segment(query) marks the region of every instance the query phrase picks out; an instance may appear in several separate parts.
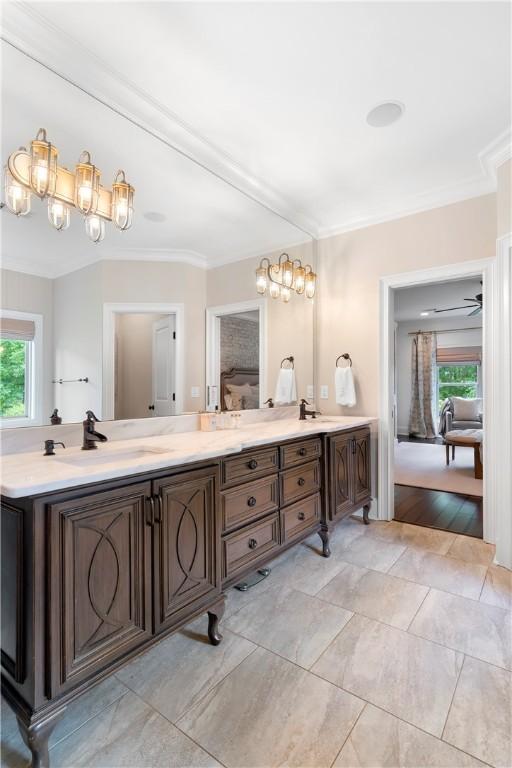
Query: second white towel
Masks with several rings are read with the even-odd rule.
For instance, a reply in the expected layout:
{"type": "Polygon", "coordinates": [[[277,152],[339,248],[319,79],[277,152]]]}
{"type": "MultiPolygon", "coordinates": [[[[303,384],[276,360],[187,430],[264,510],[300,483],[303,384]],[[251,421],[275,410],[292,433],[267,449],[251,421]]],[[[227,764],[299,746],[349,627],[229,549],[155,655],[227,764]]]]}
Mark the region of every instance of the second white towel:
{"type": "Polygon", "coordinates": [[[337,367],[335,374],[335,383],[336,403],[341,406],[352,407],[356,404],[356,398],[354,380],[352,368],[351,366],[349,367],[337,367]]]}
{"type": "Polygon", "coordinates": [[[279,372],[274,399],[276,404],[281,405],[294,404],[297,400],[295,372],[293,368],[281,368],[279,372]]]}

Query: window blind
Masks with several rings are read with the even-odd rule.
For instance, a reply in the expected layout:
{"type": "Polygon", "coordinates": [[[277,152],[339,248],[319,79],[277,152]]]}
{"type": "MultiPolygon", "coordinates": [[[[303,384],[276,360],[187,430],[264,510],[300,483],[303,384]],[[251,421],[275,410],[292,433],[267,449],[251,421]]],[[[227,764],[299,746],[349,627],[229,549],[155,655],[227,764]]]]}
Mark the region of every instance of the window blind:
{"type": "Polygon", "coordinates": [[[32,341],[35,336],[35,325],[34,321],[5,317],[1,317],[0,320],[0,335],[2,339],[17,340],[32,341]]]}
{"type": "Polygon", "coordinates": [[[436,359],[438,364],[448,364],[481,363],[482,355],[482,348],[479,346],[468,346],[466,347],[437,348],[436,359]]]}

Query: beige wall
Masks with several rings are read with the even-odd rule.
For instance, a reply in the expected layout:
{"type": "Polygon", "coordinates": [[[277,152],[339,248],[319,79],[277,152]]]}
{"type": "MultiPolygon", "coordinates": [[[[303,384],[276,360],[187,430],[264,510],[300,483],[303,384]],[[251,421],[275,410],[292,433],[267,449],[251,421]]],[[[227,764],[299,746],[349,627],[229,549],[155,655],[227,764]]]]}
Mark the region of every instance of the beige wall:
{"type": "MultiPolygon", "coordinates": [[[[280,362],[283,358],[291,355],[295,356],[295,365],[298,397],[306,397],[307,385],[314,383],[314,358],[313,354],[314,308],[313,301],[292,293],[292,298],[288,304],[284,304],[281,300],[266,298],[268,323],[267,332],[267,392],[262,393],[265,399],[270,396],[274,398],[277,376],[280,362]]],[[[218,306],[260,298],[255,289],[255,270],[259,265],[261,256],[208,270],[207,289],[207,306],[218,306]]],[[[304,263],[312,263],[312,245],[308,243],[286,249],[291,258],[301,258],[304,263]]],[[[280,252],[267,254],[271,261],[277,261],[280,252]]]]}
{"type": "Polygon", "coordinates": [[[400,219],[321,240],[318,249],[318,268],[320,283],[317,302],[317,385],[329,385],[329,400],[317,400],[321,411],[336,414],[356,414],[378,415],[379,405],[379,278],[385,275],[494,256],[496,235],[496,196],[491,194],[400,219]],[[336,357],[343,352],[351,353],[356,381],[357,405],[352,409],[337,407],[333,394],[334,365],[336,357]]]}
{"type": "Polygon", "coordinates": [[[512,160],[507,161],[497,169],[497,237],[501,237],[512,232],[512,160]]]}
{"type": "Polygon", "coordinates": [[[43,370],[40,375],[43,391],[43,421],[49,422],[49,418],[55,406],[54,401],[52,380],[54,376],[53,341],[53,281],[46,278],[17,272],[1,268],[0,272],[1,288],[1,308],[43,315],[43,370]]]}

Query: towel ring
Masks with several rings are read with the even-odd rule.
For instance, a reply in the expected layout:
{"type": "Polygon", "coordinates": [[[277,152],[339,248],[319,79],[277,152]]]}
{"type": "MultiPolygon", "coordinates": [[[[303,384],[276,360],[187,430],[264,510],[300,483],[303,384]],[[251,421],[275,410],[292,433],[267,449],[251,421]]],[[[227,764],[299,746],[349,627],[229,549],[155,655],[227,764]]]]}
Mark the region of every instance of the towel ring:
{"type": "Polygon", "coordinates": [[[340,367],[338,364],[339,360],[342,358],[349,361],[349,367],[352,367],[352,361],[350,357],[349,353],[343,353],[345,354],[341,354],[336,360],[336,364],[335,362],[336,367],[340,367]]]}
{"type": "Polygon", "coordinates": [[[294,369],[294,357],[292,356],[288,356],[290,357],[286,357],[281,361],[280,368],[287,367],[285,368],[290,368],[294,369]],[[284,366],[282,365],[286,362],[290,362],[290,366],[284,366]]]}

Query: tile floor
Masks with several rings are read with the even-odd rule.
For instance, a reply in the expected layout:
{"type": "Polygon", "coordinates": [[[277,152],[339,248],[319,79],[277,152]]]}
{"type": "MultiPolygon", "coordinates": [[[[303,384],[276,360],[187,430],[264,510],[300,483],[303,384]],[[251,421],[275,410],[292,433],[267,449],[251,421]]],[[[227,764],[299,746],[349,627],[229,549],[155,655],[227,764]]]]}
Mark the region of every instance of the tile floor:
{"type": "MultiPolygon", "coordinates": [[[[372,522],[368,527],[352,517],[334,529],[331,559],[319,557],[316,535],[273,562],[271,576],[246,593],[230,590],[223,625],[224,642],[216,649],[206,642],[204,617],[160,643],[70,706],[52,737],[50,755],[53,768],[133,766],[139,768],[158,766],[249,768],[284,766],[331,768],[454,768],[485,765],[512,766],[512,653],[511,620],[512,573],[493,565],[490,545],[450,533],[399,523],[372,522]]],[[[15,768],[28,765],[28,753],[18,734],[13,714],[2,704],[2,767],[15,768]]]]}

